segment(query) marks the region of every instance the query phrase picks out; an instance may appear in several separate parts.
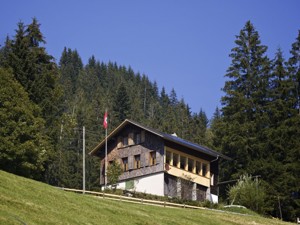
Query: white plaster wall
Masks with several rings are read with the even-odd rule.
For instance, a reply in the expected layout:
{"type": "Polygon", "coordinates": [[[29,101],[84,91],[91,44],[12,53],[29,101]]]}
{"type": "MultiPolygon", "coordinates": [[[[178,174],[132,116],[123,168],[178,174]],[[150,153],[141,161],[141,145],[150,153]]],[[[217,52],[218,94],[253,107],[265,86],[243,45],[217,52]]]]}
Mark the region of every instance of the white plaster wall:
{"type": "Polygon", "coordinates": [[[211,194],[211,199],[210,199],[212,203],[218,203],[218,196],[213,194],[211,194]]]}
{"type": "Polygon", "coordinates": [[[121,182],[117,184],[117,188],[120,189],[126,190],[125,189],[125,182],[121,182]]]}
{"type": "Polygon", "coordinates": [[[143,177],[137,178],[135,180],[135,187],[137,192],[143,192],[151,194],[163,196],[164,194],[164,174],[163,172],[161,173],[155,174],[143,177]]]}
{"type": "MultiPolygon", "coordinates": [[[[129,190],[131,191],[135,191],[140,192],[157,195],[164,196],[164,173],[162,172],[163,173],[159,173],[151,175],[143,176],[145,177],[132,178],[134,181],[134,189],[129,190]]],[[[118,183],[117,188],[121,189],[125,189],[125,182],[123,181],[118,183]]]]}

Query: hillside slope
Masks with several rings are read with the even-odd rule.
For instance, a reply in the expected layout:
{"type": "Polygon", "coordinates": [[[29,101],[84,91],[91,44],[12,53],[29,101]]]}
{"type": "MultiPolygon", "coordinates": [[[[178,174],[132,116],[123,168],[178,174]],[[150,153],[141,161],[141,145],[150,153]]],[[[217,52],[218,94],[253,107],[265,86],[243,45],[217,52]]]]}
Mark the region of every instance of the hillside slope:
{"type": "Polygon", "coordinates": [[[231,224],[279,224],[290,224],[273,219],[268,219],[257,216],[239,215],[209,210],[201,210],[166,208],[121,202],[98,198],[92,196],[70,193],[42,183],[0,171],[0,224],[98,224],[159,224],[198,224],[209,225],[220,224],[224,225],[231,224]]]}

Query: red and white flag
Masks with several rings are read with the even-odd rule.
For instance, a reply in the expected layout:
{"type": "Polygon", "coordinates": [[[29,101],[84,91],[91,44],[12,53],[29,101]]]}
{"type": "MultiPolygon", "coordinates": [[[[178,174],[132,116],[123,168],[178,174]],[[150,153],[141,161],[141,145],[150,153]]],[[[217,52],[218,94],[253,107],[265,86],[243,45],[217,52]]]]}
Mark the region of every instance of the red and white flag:
{"type": "Polygon", "coordinates": [[[108,123],[107,119],[108,121],[108,114],[106,110],[105,112],[103,122],[103,126],[106,130],[107,129],[108,123]]]}

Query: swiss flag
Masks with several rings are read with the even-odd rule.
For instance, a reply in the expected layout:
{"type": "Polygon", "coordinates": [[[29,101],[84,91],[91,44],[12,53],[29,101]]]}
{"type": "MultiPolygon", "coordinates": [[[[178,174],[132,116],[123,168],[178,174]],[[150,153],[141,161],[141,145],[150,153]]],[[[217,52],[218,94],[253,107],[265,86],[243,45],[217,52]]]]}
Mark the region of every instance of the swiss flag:
{"type": "Polygon", "coordinates": [[[104,115],[103,124],[103,126],[106,130],[108,125],[107,118],[108,120],[108,115],[107,110],[104,115]]]}

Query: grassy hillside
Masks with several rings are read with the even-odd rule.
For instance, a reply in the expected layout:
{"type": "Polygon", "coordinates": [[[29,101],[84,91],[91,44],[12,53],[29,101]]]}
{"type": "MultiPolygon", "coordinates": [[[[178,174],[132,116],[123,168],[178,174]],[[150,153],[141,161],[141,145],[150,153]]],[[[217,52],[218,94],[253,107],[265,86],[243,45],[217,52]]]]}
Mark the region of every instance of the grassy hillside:
{"type": "Polygon", "coordinates": [[[290,224],[273,219],[267,219],[259,216],[247,215],[238,215],[234,214],[209,210],[179,209],[171,208],[167,208],[115,201],[98,198],[91,196],[65,192],[61,190],[45,184],[13,175],[0,170],[0,224],[82,224],[138,224],[143,225],[172,224],[199,224],[208,225],[247,224],[290,224]]]}

